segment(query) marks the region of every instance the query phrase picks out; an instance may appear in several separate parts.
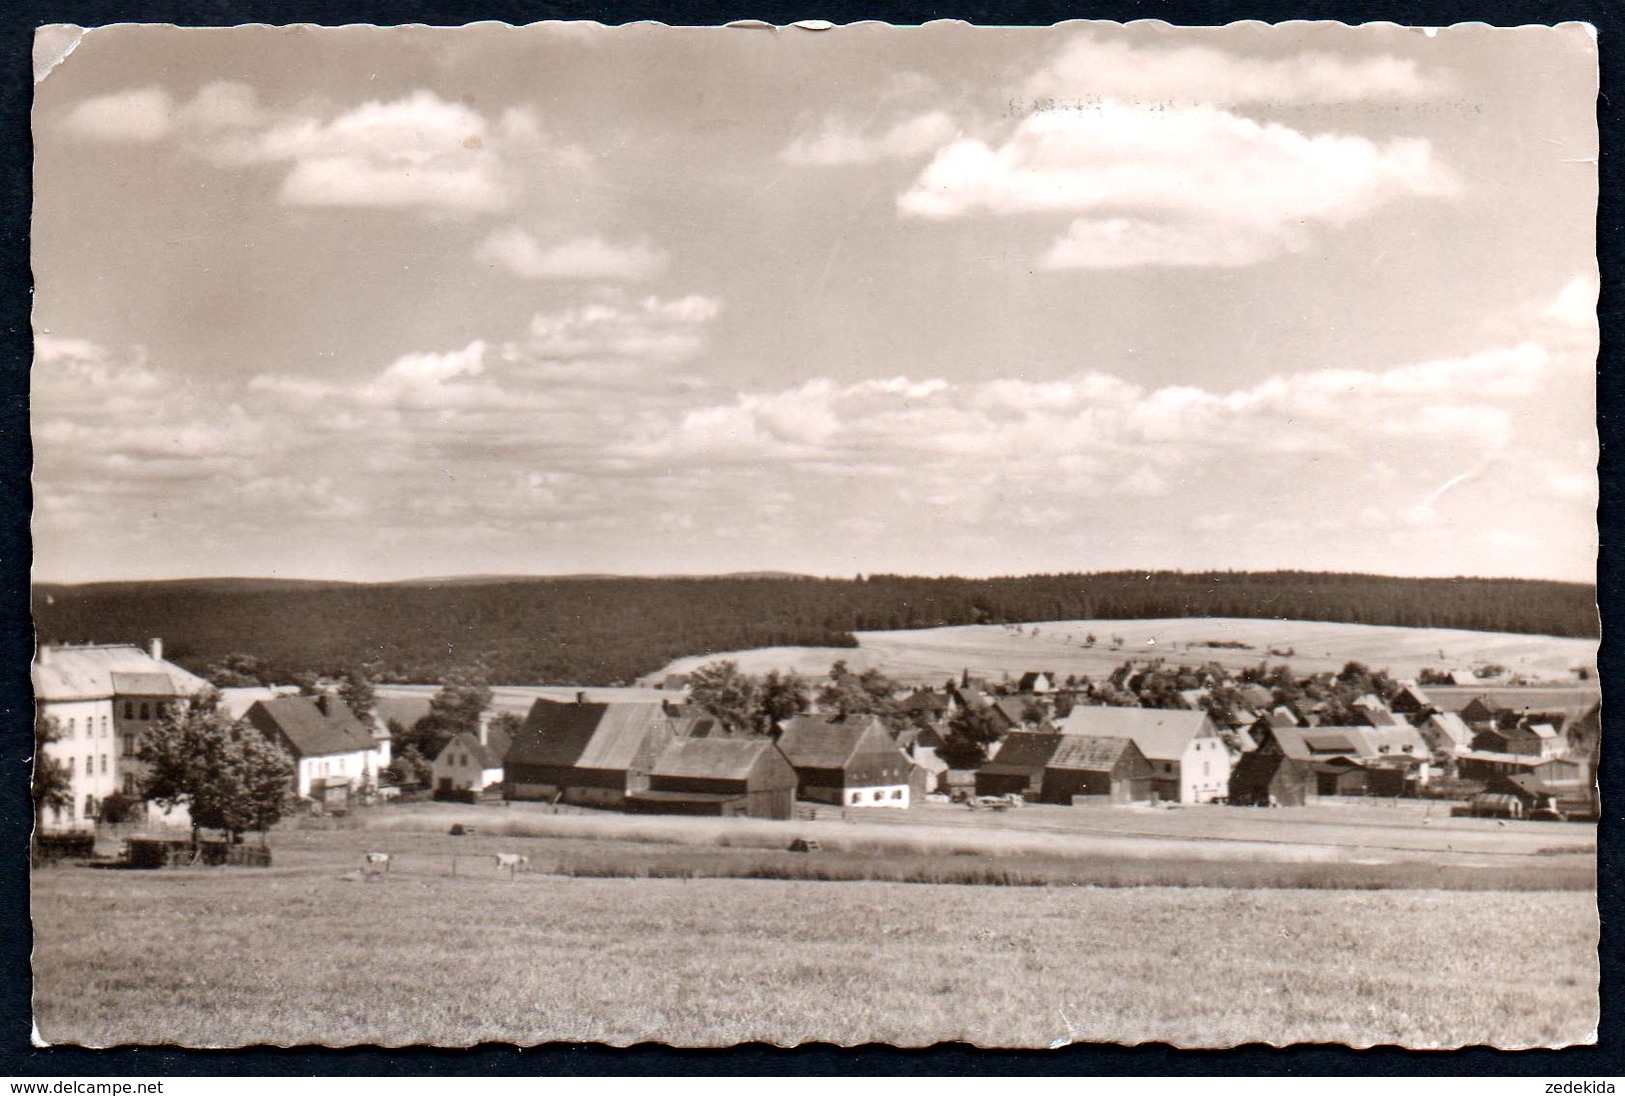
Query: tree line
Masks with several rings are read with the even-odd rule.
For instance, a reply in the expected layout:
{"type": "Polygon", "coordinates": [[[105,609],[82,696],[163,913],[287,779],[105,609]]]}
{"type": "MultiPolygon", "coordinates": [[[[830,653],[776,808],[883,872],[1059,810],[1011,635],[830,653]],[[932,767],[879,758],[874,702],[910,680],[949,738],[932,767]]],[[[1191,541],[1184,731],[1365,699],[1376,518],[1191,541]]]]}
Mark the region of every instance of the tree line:
{"type": "Polygon", "coordinates": [[[871,575],[848,579],[780,577],[536,579],[428,584],[259,583],[214,581],[35,587],[33,609],[38,632],[45,641],[143,642],[148,636],[164,636],[171,658],[196,673],[246,650],[273,676],[339,673],[346,667],[369,663],[385,681],[435,681],[455,667],[480,663],[501,683],[606,685],[629,682],[679,657],[779,645],[853,647],[857,631],[1080,619],[1227,617],[1307,620],[1588,637],[1599,634],[1594,587],[1582,584],[1486,578],[1419,579],[1307,572],[1114,572],[979,579],[871,575]]]}

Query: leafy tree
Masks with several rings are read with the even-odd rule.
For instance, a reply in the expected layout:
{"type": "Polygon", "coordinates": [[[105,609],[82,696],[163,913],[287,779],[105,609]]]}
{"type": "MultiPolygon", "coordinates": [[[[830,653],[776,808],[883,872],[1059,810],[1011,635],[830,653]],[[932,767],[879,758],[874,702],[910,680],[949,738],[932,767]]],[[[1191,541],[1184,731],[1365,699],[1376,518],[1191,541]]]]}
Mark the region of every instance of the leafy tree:
{"type": "Polygon", "coordinates": [[[137,756],[147,767],[142,796],[168,808],[184,802],[188,807],[195,837],[200,828],[224,830],[235,844],[243,833],[258,830],[262,834],[280,819],[291,799],[295,762],[281,747],[267,740],[249,723],[233,720],[219,705],[219,695],[211,690],[167,707],[162,718],[143,735],[137,756]]]}
{"type": "Polygon", "coordinates": [[[499,731],[505,734],[511,741],[523,727],[524,719],[515,712],[504,710],[492,715],[488,725],[490,731],[499,731]]]}
{"type": "Polygon", "coordinates": [[[206,668],[202,675],[215,687],[220,688],[261,686],[269,683],[270,672],[264,661],[256,656],[242,653],[230,653],[206,668]]]}
{"type": "Polygon", "coordinates": [[[370,724],[374,713],[376,679],[370,666],[359,666],[347,669],[341,677],[338,692],[340,698],[362,724],[370,724]]]}
{"type": "Polygon", "coordinates": [[[987,746],[999,740],[1000,724],[989,709],[965,709],[955,714],[949,722],[947,732],[937,754],[954,769],[969,769],[978,767],[987,761],[987,746]]]}
{"type": "Polygon", "coordinates": [[[690,675],[690,700],[718,720],[729,734],[749,734],[757,730],[763,703],[763,687],[755,678],[740,671],[735,661],[723,660],[702,665],[690,675]]]}
{"type": "Polygon", "coordinates": [[[425,786],[432,782],[432,767],[415,745],[407,745],[395,755],[387,771],[396,782],[403,785],[425,786]]]}
{"type": "Polygon", "coordinates": [[[56,719],[44,714],[43,709],[37,709],[34,724],[34,745],[31,787],[36,831],[41,830],[47,809],[54,812],[71,811],[73,800],[72,782],[67,767],[46,752],[46,746],[61,740],[60,727],[56,719]]]}
{"type": "Polygon", "coordinates": [[[829,679],[819,688],[818,701],[820,708],[842,717],[855,714],[873,714],[879,716],[895,729],[908,726],[909,717],[900,711],[893,697],[899,688],[897,683],[876,669],[871,668],[859,673],[852,673],[843,659],[832,664],[829,679]]]}
{"type": "Polygon", "coordinates": [[[415,747],[422,757],[431,758],[437,756],[446,743],[458,733],[477,733],[482,717],[491,704],[493,696],[484,666],[474,665],[452,670],[442,677],[440,689],[431,700],[429,712],[418,720],[399,744],[400,748],[415,747]]]}
{"type": "Polygon", "coordinates": [[[766,733],[771,733],[776,725],[806,710],[810,702],[810,693],[806,680],[793,672],[780,673],[775,670],[768,672],[762,680],[760,689],[759,710],[760,729],[766,733]]]}

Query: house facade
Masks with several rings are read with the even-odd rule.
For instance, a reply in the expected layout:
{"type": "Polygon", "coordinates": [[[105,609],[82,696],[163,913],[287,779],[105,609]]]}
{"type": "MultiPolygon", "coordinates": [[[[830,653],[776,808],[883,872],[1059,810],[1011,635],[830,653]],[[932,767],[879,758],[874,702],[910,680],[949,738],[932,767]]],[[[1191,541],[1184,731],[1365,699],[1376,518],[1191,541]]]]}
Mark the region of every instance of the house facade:
{"type": "Polygon", "coordinates": [[[461,732],[448,741],[431,762],[431,785],[436,793],[463,792],[481,792],[501,784],[504,775],[503,756],[491,743],[470,732],[461,732]]]}
{"type": "Polygon", "coordinates": [[[795,769],[801,798],[845,806],[908,808],[912,802],[911,771],[913,764],[879,718],[863,714],[843,718],[818,715],[797,715],[786,722],[777,745],[795,769]]]}
{"type": "Polygon", "coordinates": [[[102,803],[114,793],[136,797],[145,767],[135,758],[143,732],[162,718],[166,706],[208,688],[206,681],[165,660],[161,641],[154,638],[146,648],[125,644],[39,647],[31,675],[37,715],[55,721],[60,739],[46,746],[45,754],[58,762],[69,774],[72,802],[68,810],[48,813],[42,821],[47,829],[85,828],[96,824],[102,803]]]}

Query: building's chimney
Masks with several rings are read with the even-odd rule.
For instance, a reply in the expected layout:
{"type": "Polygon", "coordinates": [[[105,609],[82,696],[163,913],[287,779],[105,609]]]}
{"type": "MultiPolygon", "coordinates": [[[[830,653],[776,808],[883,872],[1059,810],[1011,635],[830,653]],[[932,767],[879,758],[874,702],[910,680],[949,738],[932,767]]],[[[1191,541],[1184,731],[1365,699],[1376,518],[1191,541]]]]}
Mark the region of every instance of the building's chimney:
{"type": "Polygon", "coordinates": [[[163,642],[161,638],[155,637],[149,640],[148,647],[148,652],[151,658],[156,661],[163,661],[163,642]]]}
{"type": "Polygon", "coordinates": [[[583,705],[587,703],[586,699],[587,695],[585,691],[578,691],[576,694],[576,703],[579,705],[583,705]]]}
{"type": "Polygon", "coordinates": [[[490,713],[482,713],[478,721],[477,730],[477,735],[479,743],[483,746],[489,746],[489,735],[490,713]]]}
{"type": "Polygon", "coordinates": [[[327,716],[332,714],[332,695],[324,691],[320,693],[315,697],[315,701],[318,708],[323,715],[327,716]]]}
{"type": "Polygon", "coordinates": [[[46,665],[49,661],[51,650],[51,645],[42,642],[38,645],[36,663],[41,666],[46,665]]]}

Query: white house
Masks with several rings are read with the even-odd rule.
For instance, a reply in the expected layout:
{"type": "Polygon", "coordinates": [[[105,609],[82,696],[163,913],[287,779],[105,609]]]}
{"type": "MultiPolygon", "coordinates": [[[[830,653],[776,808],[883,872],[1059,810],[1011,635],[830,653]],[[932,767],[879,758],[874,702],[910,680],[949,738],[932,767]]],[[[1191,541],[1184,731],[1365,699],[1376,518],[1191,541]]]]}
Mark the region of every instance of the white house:
{"type": "Polygon", "coordinates": [[[142,732],[162,717],[165,706],[208,687],[206,681],[163,659],[162,641],[154,638],[146,649],[130,644],[56,646],[41,644],[30,672],[37,714],[55,721],[60,738],[44,750],[69,772],[73,802],[68,810],[48,814],[42,821],[47,828],[76,828],[94,825],[102,802],[115,792],[135,796],[143,769],[135,757],[142,732]]]}
{"type": "Polygon", "coordinates": [[[490,787],[501,784],[504,778],[503,759],[507,742],[492,740],[506,738],[500,731],[492,732],[482,723],[480,737],[466,731],[455,735],[432,760],[432,786],[436,792],[467,791],[480,792],[490,787]]]}
{"type": "Polygon", "coordinates": [[[269,739],[288,751],[296,761],[295,791],[301,797],[310,797],[334,807],[347,805],[351,794],[367,786],[376,787],[383,760],[371,734],[337,696],[325,693],[314,697],[290,696],[257,701],[248,708],[243,718],[269,739]]]}
{"type": "Polygon", "coordinates": [[[1076,706],[1060,727],[1063,734],[1132,739],[1153,768],[1152,792],[1160,798],[1185,803],[1201,803],[1227,797],[1232,758],[1214,722],[1202,711],[1160,709],[1076,706]]]}

